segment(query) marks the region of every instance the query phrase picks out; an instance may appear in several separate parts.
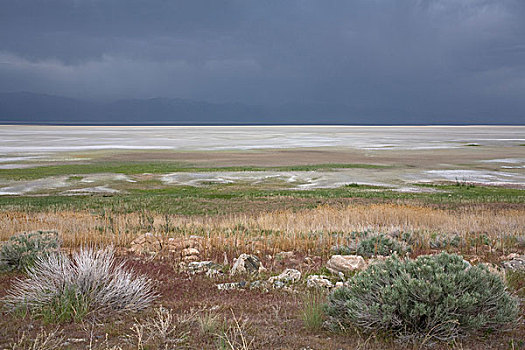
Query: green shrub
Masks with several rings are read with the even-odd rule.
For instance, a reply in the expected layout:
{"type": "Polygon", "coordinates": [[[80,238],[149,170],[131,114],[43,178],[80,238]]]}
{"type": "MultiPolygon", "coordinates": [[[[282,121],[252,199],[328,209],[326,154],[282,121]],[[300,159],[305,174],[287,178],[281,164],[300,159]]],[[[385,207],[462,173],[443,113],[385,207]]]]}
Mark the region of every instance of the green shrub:
{"type": "Polygon", "coordinates": [[[331,253],[334,255],[351,255],[356,253],[356,251],[355,247],[353,247],[346,245],[336,245],[331,248],[331,253]]]}
{"type": "Polygon", "coordinates": [[[363,240],[358,243],[356,250],[357,255],[368,257],[375,255],[390,255],[396,253],[400,255],[404,255],[405,253],[410,251],[410,247],[404,242],[393,239],[383,234],[379,234],[370,237],[363,240]]]}
{"type": "Polygon", "coordinates": [[[406,232],[396,232],[389,235],[385,234],[373,234],[369,231],[365,231],[361,232],[353,232],[349,238],[362,240],[349,242],[348,244],[342,244],[336,245],[331,248],[331,253],[339,255],[351,255],[355,254],[367,257],[378,255],[383,255],[387,256],[396,253],[400,255],[403,255],[410,251],[410,245],[413,239],[411,234],[406,232]]]}
{"type": "Polygon", "coordinates": [[[357,254],[366,257],[377,255],[382,255],[387,256],[395,253],[402,255],[410,251],[410,246],[405,241],[401,241],[390,237],[384,234],[374,234],[376,235],[369,236],[358,242],[354,242],[348,245],[338,245],[331,248],[332,254],[345,255],[357,254]]]}
{"type": "Polygon", "coordinates": [[[430,237],[429,244],[430,248],[435,249],[443,249],[451,247],[457,248],[458,247],[462,244],[462,238],[458,235],[457,234],[451,235],[446,235],[442,234],[440,235],[434,234],[430,237]]]}
{"type": "Polygon", "coordinates": [[[512,290],[513,290],[518,297],[525,298],[525,271],[515,270],[510,270],[510,269],[506,271],[505,276],[507,284],[510,288],[512,290]]]}
{"type": "Polygon", "coordinates": [[[516,321],[519,313],[518,300],[507,291],[501,278],[483,266],[472,266],[459,255],[442,253],[434,256],[421,256],[415,260],[407,259],[403,260],[395,256],[371,266],[352,278],[347,286],[332,292],[325,310],[333,327],[354,327],[366,332],[386,332],[402,340],[419,339],[449,341],[476,331],[487,331],[499,329],[516,321]]]}
{"type": "Polygon", "coordinates": [[[60,243],[57,231],[36,231],[34,232],[24,233],[13,236],[0,248],[0,270],[8,271],[21,270],[25,270],[33,265],[35,261],[38,257],[44,256],[59,251],[60,243]]]}

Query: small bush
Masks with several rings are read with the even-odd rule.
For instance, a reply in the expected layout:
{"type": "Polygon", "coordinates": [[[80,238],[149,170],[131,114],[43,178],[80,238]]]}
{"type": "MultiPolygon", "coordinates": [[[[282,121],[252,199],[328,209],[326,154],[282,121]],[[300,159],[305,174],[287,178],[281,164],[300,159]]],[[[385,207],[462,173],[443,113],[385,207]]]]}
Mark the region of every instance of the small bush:
{"type": "Polygon", "coordinates": [[[372,236],[359,242],[356,249],[357,254],[365,257],[369,257],[375,255],[383,255],[387,256],[396,253],[402,255],[410,251],[410,247],[406,243],[401,241],[395,240],[383,234],[372,236]]]}
{"type": "Polygon", "coordinates": [[[525,271],[515,270],[509,270],[511,269],[507,270],[505,276],[507,284],[510,288],[512,290],[513,290],[518,297],[525,298],[525,271]]]}
{"type": "Polygon", "coordinates": [[[220,318],[218,314],[209,312],[199,316],[197,320],[201,333],[205,335],[213,335],[221,331],[224,331],[224,320],[220,318]]]}
{"type": "Polygon", "coordinates": [[[57,231],[36,231],[34,232],[24,233],[12,236],[0,249],[0,270],[7,271],[24,270],[33,265],[35,261],[38,257],[45,256],[58,251],[60,247],[60,243],[57,231]]]}
{"type": "Polygon", "coordinates": [[[458,247],[463,243],[462,238],[458,235],[457,234],[451,235],[446,235],[442,234],[440,235],[434,234],[430,237],[429,244],[430,248],[435,249],[445,249],[451,247],[457,248],[458,247]]]}
{"type": "Polygon", "coordinates": [[[351,255],[356,253],[356,248],[351,246],[345,245],[336,245],[331,248],[331,253],[334,255],[351,255]]]}
{"type": "Polygon", "coordinates": [[[136,349],[172,349],[187,348],[183,346],[186,342],[190,333],[187,329],[189,325],[189,321],[193,321],[193,317],[188,318],[183,316],[175,316],[172,311],[161,306],[155,310],[155,316],[140,320],[135,322],[131,328],[134,334],[131,338],[135,338],[136,349]]]}
{"type": "Polygon", "coordinates": [[[14,350],[50,350],[63,349],[63,345],[65,338],[63,331],[57,329],[53,331],[47,332],[42,327],[39,332],[35,334],[35,333],[29,335],[25,332],[22,333],[18,339],[10,344],[9,349],[14,350]]]}
{"type": "Polygon", "coordinates": [[[253,344],[255,340],[255,337],[247,335],[250,333],[254,333],[249,331],[250,325],[247,320],[240,321],[232,311],[233,320],[234,322],[227,327],[224,331],[216,335],[217,339],[216,345],[218,349],[225,349],[248,350],[254,348],[253,344]]]}
{"type": "Polygon", "coordinates": [[[449,341],[476,331],[486,331],[499,329],[514,322],[517,318],[519,312],[518,301],[506,290],[504,282],[499,276],[490,272],[483,266],[471,266],[459,256],[454,254],[441,253],[433,256],[422,256],[414,260],[402,260],[395,256],[371,266],[366,270],[355,275],[349,282],[348,286],[338,289],[331,293],[326,309],[332,327],[354,327],[366,332],[380,331],[389,333],[401,339],[420,339],[449,341]]]}
{"type": "Polygon", "coordinates": [[[28,279],[16,281],[13,287],[4,299],[4,303],[8,310],[13,311],[26,310],[48,322],[78,321],[88,314],[105,315],[140,310],[146,308],[155,298],[150,281],[144,277],[139,277],[124,269],[123,263],[116,264],[112,249],[108,249],[96,251],[89,249],[82,249],[70,258],[64,254],[57,254],[38,257],[33,266],[28,268],[28,279]]]}
{"type": "Polygon", "coordinates": [[[332,254],[347,255],[357,254],[366,257],[370,257],[376,255],[382,255],[387,256],[395,253],[402,255],[410,251],[410,247],[406,242],[394,239],[384,234],[378,234],[370,236],[358,242],[354,242],[348,245],[338,245],[331,248],[332,254]]]}

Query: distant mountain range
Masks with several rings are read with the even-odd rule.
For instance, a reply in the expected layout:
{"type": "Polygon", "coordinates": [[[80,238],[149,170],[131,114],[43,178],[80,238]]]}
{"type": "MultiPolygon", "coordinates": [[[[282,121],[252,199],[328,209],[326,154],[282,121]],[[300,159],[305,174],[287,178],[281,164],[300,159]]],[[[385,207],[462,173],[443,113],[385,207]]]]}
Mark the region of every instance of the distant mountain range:
{"type": "Polygon", "coordinates": [[[400,111],[384,110],[363,110],[357,106],[338,104],[314,103],[297,103],[272,106],[249,105],[237,103],[213,103],[174,98],[125,99],[107,103],[76,99],[65,97],[25,92],[0,93],[0,124],[47,124],[102,125],[220,125],[243,124],[314,124],[379,125],[470,124],[524,124],[522,118],[508,118],[504,121],[495,119],[491,116],[472,116],[460,119],[444,119],[437,116],[421,116],[400,111]]]}

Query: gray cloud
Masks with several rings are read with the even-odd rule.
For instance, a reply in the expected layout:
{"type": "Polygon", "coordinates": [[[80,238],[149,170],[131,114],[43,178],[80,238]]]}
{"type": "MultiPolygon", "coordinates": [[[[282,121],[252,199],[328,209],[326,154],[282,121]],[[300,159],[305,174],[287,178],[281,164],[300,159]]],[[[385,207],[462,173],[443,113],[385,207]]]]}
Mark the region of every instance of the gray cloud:
{"type": "Polygon", "coordinates": [[[464,114],[488,113],[519,114],[525,110],[525,2],[518,0],[440,0],[282,1],[254,1],[76,0],[22,1],[0,0],[0,91],[34,91],[77,97],[104,99],[159,96],[265,104],[278,104],[292,102],[313,102],[345,104],[380,113],[430,114],[450,118],[464,114]]]}

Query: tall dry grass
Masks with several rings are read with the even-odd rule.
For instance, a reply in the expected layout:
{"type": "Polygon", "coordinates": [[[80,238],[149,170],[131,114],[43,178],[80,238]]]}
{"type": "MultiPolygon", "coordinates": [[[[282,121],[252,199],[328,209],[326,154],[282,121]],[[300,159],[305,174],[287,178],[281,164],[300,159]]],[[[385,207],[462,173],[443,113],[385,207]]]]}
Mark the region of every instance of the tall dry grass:
{"type": "Polygon", "coordinates": [[[146,212],[123,214],[106,213],[101,215],[88,212],[75,212],[69,211],[41,213],[5,212],[0,213],[0,239],[5,240],[15,233],[25,231],[54,229],[59,231],[65,246],[72,247],[89,244],[114,245],[118,247],[126,247],[139,235],[146,232],[151,232],[173,236],[187,236],[195,234],[205,237],[205,249],[215,250],[236,249],[277,251],[284,250],[296,250],[308,252],[328,249],[346,239],[349,232],[368,230],[386,232],[399,231],[417,233],[420,246],[425,247],[425,241],[434,234],[456,234],[470,239],[482,234],[499,249],[505,251],[509,237],[523,237],[525,233],[525,209],[491,209],[480,205],[456,210],[446,210],[428,207],[396,204],[372,204],[341,207],[321,206],[317,208],[298,211],[277,211],[261,213],[253,215],[239,215],[204,217],[150,214],[146,212]]]}

